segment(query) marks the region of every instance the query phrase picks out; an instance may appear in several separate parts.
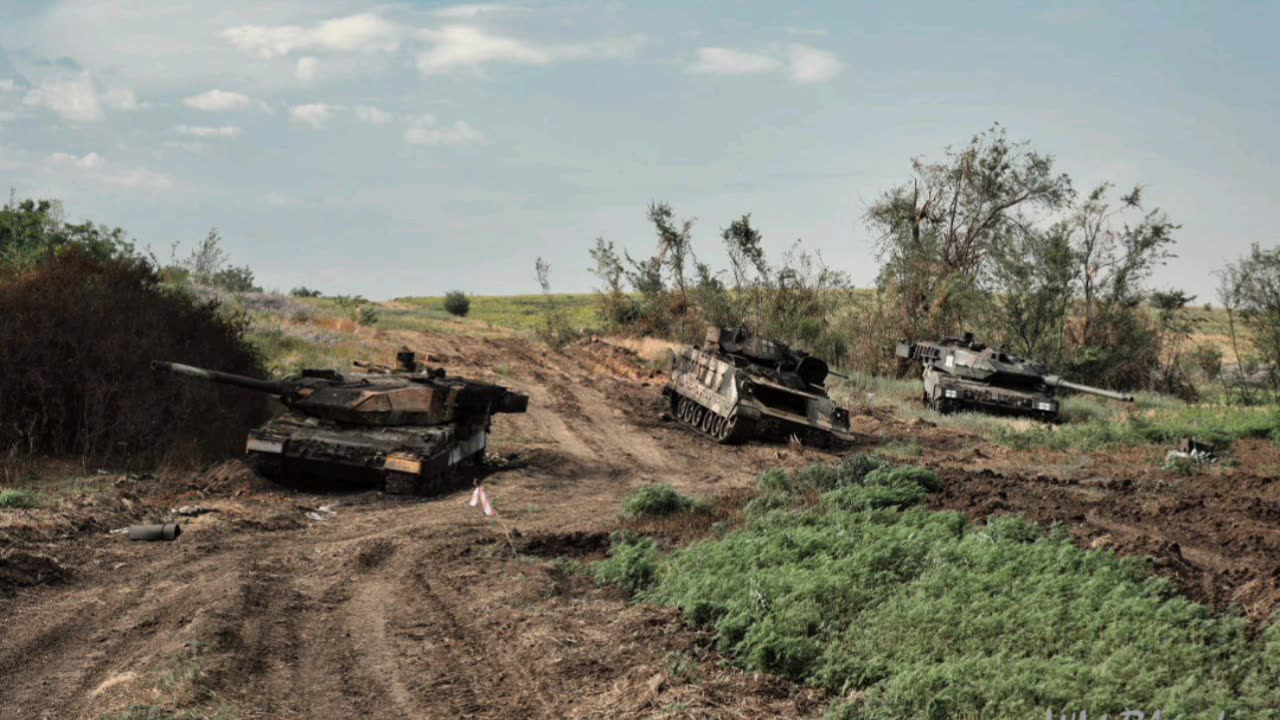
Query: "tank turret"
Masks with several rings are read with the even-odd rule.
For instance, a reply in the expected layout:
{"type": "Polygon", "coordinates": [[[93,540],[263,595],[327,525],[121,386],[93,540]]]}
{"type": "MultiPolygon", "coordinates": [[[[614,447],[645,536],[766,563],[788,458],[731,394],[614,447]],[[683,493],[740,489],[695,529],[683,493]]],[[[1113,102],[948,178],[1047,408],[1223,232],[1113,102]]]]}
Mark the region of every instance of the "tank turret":
{"type": "Polygon", "coordinates": [[[332,370],[304,370],[301,374],[280,380],[263,380],[171,362],[153,361],[153,368],[186,377],[244,388],[274,396],[288,410],[249,433],[246,450],[252,461],[266,475],[298,480],[317,476],[341,482],[370,480],[393,492],[420,492],[447,489],[455,465],[483,457],[493,414],[526,412],[528,397],[501,386],[450,377],[440,368],[421,368],[411,353],[400,351],[394,369],[373,367],[373,372],[344,375],[332,370]]]}
{"type": "Polygon", "coordinates": [[[1133,402],[1133,395],[1071,382],[1048,372],[1043,365],[976,342],[971,332],[961,337],[949,337],[936,341],[899,341],[896,350],[897,357],[923,364],[925,385],[923,399],[925,404],[944,413],[965,409],[1028,415],[1047,420],[1055,420],[1060,412],[1055,390],[1062,388],[1128,402],[1133,402]]]}
{"type": "Polygon", "coordinates": [[[738,443],[757,437],[786,440],[794,437],[811,444],[826,446],[834,436],[848,433],[849,412],[836,406],[826,393],[825,382],[830,373],[827,362],[774,340],[754,336],[745,329],[710,327],[703,346],[688,348],[673,357],[670,379],[663,393],[669,398],[671,416],[722,443],[738,443]]]}

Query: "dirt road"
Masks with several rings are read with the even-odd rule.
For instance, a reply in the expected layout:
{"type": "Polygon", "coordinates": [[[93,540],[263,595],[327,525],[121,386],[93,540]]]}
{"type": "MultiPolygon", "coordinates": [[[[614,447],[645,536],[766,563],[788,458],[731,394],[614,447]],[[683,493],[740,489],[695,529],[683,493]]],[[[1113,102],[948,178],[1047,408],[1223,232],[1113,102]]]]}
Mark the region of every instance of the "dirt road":
{"type": "Polygon", "coordinates": [[[669,612],[633,606],[620,593],[597,588],[574,561],[603,557],[620,499],[633,487],[661,480],[703,497],[751,486],[761,466],[777,463],[786,448],[719,448],[657,420],[661,396],[630,377],[601,375],[590,359],[555,355],[519,340],[480,340],[431,335],[414,341],[460,374],[502,382],[531,395],[529,414],[497,417],[491,450],[518,454],[529,464],[487,478],[501,517],[495,522],[466,505],[466,492],[420,503],[374,494],[319,496],[282,492],[250,492],[238,498],[204,498],[201,506],[215,511],[188,520],[185,534],[174,544],[127,543],[120,536],[93,532],[61,552],[73,578],[66,585],[31,588],[0,605],[0,719],[111,717],[136,706],[188,709],[194,716],[258,718],[478,718],[803,716],[821,710],[809,694],[779,682],[754,678],[717,663],[706,638],[682,627],[669,612]]]}

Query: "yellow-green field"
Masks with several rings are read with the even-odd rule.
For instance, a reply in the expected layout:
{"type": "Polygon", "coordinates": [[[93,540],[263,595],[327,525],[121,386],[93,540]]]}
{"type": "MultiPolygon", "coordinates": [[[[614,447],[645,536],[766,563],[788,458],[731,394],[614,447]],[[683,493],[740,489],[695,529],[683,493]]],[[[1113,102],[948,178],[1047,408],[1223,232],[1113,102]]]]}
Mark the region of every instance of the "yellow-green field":
{"type": "MultiPolygon", "coordinates": [[[[495,326],[531,332],[544,316],[549,301],[562,310],[573,330],[594,328],[598,323],[595,294],[581,294],[553,294],[548,298],[541,295],[471,296],[471,306],[467,319],[495,326]]],[[[444,310],[442,296],[398,298],[383,305],[385,321],[390,326],[397,326],[402,323],[411,325],[423,318],[450,320],[457,319],[444,310]]]]}

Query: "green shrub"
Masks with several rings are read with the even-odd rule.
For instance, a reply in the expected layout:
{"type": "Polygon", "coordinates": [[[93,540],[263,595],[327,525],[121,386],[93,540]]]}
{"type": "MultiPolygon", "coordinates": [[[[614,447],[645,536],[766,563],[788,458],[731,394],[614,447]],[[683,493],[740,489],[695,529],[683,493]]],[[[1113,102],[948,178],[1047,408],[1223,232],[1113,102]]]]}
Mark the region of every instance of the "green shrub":
{"type": "Polygon", "coordinates": [[[784,497],[788,489],[807,491],[815,481],[833,486],[816,506],[753,515],[744,528],[675,553],[662,562],[643,599],[679,608],[692,623],[715,627],[720,648],[751,670],[775,673],[824,688],[848,703],[834,710],[835,716],[867,718],[942,717],[1025,718],[1088,710],[1091,716],[1128,710],[1163,711],[1166,717],[1271,717],[1280,700],[1280,623],[1252,638],[1244,618],[1215,616],[1205,607],[1176,594],[1167,581],[1152,576],[1145,562],[1076,548],[1065,533],[1046,534],[1020,517],[999,517],[973,527],[961,513],[931,511],[915,504],[939,484],[935,474],[916,468],[876,467],[855,480],[850,466],[867,462],[852,458],[824,474],[812,468],[794,473],[768,472],[760,483],[769,489],[763,497],[784,497]]]}
{"type": "Polygon", "coordinates": [[[6,490],[0,490],[0,509],[15,509],[30,508],[34,507],[38,504],[36,494],[28,490],[16,489],[10,489],[6,490]]]}
{"type": "Polygon", "coordinates": [[[629,532],[621,531],[611,535],[611,546],[608,558],[595,565],[595,578],[597,583],[618,585],[633,593],[638,593],[651,586],[656,578],[658,549],[656,544],[652,539],[641,537],[629,532]]]}
{"type": "Polygon", "coordinates": [[[764,472],[759,481],[760,487],[767,492],[778,492],[790,495],[801,495],[826,492],[846,485],[860,484],[868,474],[885,466],[885,462],[874,456],[858,454],[848,457],[837,465],[817,463],[791,473],[777,469],[764,472]]]}
{"type": "Polygon", "coordinates": [[[934,472],[914,467],[891,468],[883,467],[866,474],[861,483],[844,485],[825,494],[822,499],[823,505],[847,511],[856,511],[892,507],[909,507],[922,501],[929,492],[941,489],[941,483],[934,472]]]}
{"type": "Polygon", "coordinates": [[[466,317],[470,311],[471,305],[471,300],[463,291],[455,290],[447,293],[444,298],[443,305],[444,309],[451,314],[460,317],[466,317]]]}
{"type": "Polygon", "coordinates": [[[621,514],[623,518],[634,519],[649,517],[661,517],[684,511],[698,509],[702,506],[696,501],[681,494],[669,485],[659,484],[644,487],[630,493],[623,501],[621,514]]]}

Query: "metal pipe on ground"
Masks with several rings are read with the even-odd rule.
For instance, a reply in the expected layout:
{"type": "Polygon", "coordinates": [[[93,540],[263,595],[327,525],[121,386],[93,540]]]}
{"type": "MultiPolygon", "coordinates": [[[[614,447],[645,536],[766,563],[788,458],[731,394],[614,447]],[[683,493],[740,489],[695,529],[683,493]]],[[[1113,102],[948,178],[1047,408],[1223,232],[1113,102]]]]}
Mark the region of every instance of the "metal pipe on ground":
{"type": "Polygon", "coordinates": [[[180,523],[168,523],[166,524],[159,524],[132,526],[128,528],[128,539],[132,541],[171,541],[176,539],[181,533],[180,523]]]}

